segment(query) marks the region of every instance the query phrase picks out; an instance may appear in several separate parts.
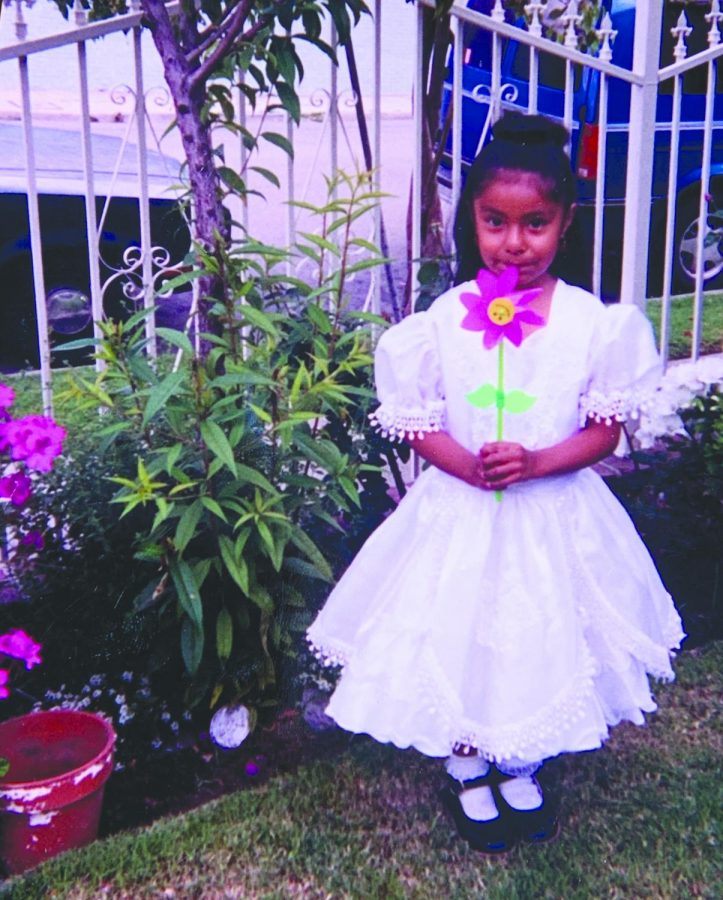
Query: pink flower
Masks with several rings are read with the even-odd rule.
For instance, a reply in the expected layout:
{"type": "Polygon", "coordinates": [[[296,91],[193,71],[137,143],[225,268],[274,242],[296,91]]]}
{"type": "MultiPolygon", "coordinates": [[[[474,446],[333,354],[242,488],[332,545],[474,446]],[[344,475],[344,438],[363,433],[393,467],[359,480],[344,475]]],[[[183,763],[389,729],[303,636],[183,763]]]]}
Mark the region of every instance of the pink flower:
{"type": "Polygon", "coordinates": [[[541,294],[541,288],[535,288],[514,292],[519,273],[516,267],[510,266],[497,276],[484,269],[479,270],[476,281],[480,294],[466,292],[461,294],[461,301],[468,311],[460,326],[467,330],[484,332],[483,345],[488,349],[494,348],[504,337],[516,346],[520,345],[524,336],[522,332],[521,323],[544,325],[546,320],[536,312],[524,308],[541,294]]]}
{"type": "Polygon", "coordinates": [[[9,407],[13,405],[15,398],[15,393],[13,389],[4,384],[0,384],[0,413],[5,413],[9,407]]]}
{"type": "Polygon", "coordinates": [[[15,506],[23,506],[30,496],[32,491],[32,482],[28,476],[20,472],[16,472],[8,476],[0,477],[0,497],[5,498],[9,498],[11,503],[15,506]]]}
{"type": "Polygon", "coordinates": [[[10,692],[7,686],[9,679],[10,674],[9,670],[4,669],[0,669],[0,699],[5,699],[10,696],[10,692]]]}
{"type": "Polygon", "coordinates": [[[49,417],[37,415],[30,415],[19,419],[0,424],[0,451],[10,446],[12,460],[23,460],[27,467],[42,472],[50,471],[54,460],[62,451],[62,444],[66,431],[49,417]]]}
{"type": "Polygon", "coordinates": [[[29,635],[21,629],[11,629],[10,631],[0,636],[0,652],[17,659],[23,660],[27,670],[42,662],[40,655],[42,645],[38,643],[29,635]]]}

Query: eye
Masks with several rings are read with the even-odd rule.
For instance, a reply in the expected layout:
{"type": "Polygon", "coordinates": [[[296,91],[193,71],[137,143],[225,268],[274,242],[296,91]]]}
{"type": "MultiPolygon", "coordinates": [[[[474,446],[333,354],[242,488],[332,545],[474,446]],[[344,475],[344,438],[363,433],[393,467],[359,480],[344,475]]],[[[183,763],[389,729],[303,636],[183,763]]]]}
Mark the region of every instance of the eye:
{"type": "Polygon", "coordinates": [[[547,219],[542,216],[535,216],[528,221],[528,226],[534,231],[538,231],[544,229],[548,223],[547,219]]]}
{"type": "Polygon", "coordinates": [[[484,218],[484,222],[488,227],[495,228],[500,228],[503,224],[503,218],[499,214],[493,213],[487,213],[484,218]]]}

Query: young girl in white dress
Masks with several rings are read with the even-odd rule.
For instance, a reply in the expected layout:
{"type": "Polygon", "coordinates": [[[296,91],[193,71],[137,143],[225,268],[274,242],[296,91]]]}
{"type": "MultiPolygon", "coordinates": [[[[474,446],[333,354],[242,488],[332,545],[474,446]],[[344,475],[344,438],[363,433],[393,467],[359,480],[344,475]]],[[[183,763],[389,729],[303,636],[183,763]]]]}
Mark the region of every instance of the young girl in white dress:
{"type": "Polygon", "coordinates": [[[448,803],[461,835],[477,850],[500,853],[519,840],[543,840],[555,834],[555,816],[534,775],[545,759],[600,747],[611,726],[625,719],[640,725],[655,706],[646,676],[672,679],[671,656],[685,635],[671,599],[626,512],[590,466],[610,454],[618,443],[621,425],[660,375],[650,324],[634,305],[604,306],[598,298],[553,276],[554,262],[574,213],[574,179],[565,150],[567,130],[543,117],[507,114],[495,126],[494,137],[470,167],[455,224],[458,259],[457,285],[437,299],[427,311],[413,314],[382,335],[376,353],[376,379],[380,403],[373,420],[388,435],[405,440],[428,464],[399,505],[366,542],[311,627],[308,639],[320,658],[343,669],[326,711],[342,728],[436,757],[447,757],[448,803]]]}

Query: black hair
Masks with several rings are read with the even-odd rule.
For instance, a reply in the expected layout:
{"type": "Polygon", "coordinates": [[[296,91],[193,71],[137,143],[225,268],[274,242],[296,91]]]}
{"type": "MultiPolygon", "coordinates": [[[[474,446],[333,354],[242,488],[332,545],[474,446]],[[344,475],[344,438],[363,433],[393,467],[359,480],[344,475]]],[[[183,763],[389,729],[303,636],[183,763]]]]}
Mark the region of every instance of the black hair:
{"type": "Polygon", "coordinates": [[[455,216],[454,237],[457,254],[456,284],[475,278],[479,269],[484,267],[477,245],[473,208],[474,200],[501,171],[521,171],[538,175],[548,190],[550,199],[561,204],[566,213],[577,200],[575,180],[565,148],[569,140],[569,133],[564,126],[542,115],[530,115],[509,111],[504,114],[493,127],[493,140],[485,145],[470,166],[455,216]]]}

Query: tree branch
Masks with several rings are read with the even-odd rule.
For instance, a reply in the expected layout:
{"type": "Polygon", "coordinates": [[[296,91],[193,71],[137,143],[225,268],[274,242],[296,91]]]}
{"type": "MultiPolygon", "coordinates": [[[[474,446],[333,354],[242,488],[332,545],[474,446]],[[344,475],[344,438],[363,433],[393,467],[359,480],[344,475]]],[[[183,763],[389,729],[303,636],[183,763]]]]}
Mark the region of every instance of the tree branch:
{"type": "MultiPolygon", "coordinates": [[[[215,49],[195,70],[191,78],[191,89],[193,90],[205,82],[216,68],[220,60],[230,53],[237,39],[243,32],[244,25],[253,7],[253,0],[242,0],[235,8],[225,30],[225,34],[219,41],[215,49]]],[[[255,24],[249,31],[255,33],[267,24],[264,18],[255,24]]]]}

